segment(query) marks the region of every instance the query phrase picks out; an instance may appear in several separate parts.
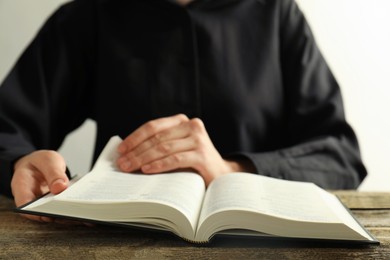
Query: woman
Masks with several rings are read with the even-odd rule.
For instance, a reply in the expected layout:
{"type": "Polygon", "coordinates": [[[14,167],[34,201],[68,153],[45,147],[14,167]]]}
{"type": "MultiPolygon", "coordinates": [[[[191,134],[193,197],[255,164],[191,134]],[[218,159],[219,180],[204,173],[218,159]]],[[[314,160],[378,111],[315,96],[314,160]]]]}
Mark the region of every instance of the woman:
{"type": "MultiPolygon", "coordinates": [[[[125,172],[138,171],[151,174],[190,168],[200,174],[207,184],[220,175],[236,171],[245,171],[277,178],[313,182],[322,187],[332,189],[357,188],[366,175],[355,135],[344,116],[342,100],[339,87],[316,45],[307,23],[293,0],[205,0],[187,1],[147,0],[125,1],[101,0],[76,0],[61,7],[47,22],[12,70],[0,89],[0,189],[2,193],[14,196],[16,205],[27,203],[48,190],[57,194],[67,188],[66,162],[55,150],[59,147],[67,134],[82,124],[88,118],[95,120],[97,127],[95,159],[111,136],[119,135],[125,139],[118,149],[121,154],[117,164],[125,172]]],[[[45,218],[29,217],[36,220],[51,221],[45,218]]]]}

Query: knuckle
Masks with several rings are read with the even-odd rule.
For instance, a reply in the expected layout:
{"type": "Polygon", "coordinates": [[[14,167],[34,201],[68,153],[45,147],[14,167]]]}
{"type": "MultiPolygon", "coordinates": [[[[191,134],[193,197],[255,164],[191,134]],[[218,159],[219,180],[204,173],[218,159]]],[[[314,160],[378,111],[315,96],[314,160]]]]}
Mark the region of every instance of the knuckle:
{"type": "Polygon", "coordinates": [[[192,120],[191,118],[190,124],[192,129],[196,131],[203,131],[205,128],[204,124],[202,120],[198,118],[193,118],[192,120]]]}
{"type": "Polygon", "coordinates": [[[170,150],[171,150],[171,146],[169,144],[163,143],[161,143],[157,145],[157,150],[162,153],[165,154],[169,154],[170,150]]]}
{"type": "Polygon", "coordinates": [[[124,145],[126,148],[126,150],[134,148],[136,145],[136,144],[133,139],[127,139],[124,141],[124,145]]]}
{"type": "Polygon", "coordinates": [[[143,159],[139,158],[132,158],[131,161],[131,170],[133,170],[137,169],[143,165],[143,159]]]}
{"type": "Polygon", "coordinates": [[[56,152],[52,150],[42,150],[40,153],[41,158],[45,160],[52,160],[53,158],[57,158],[58,156],[57,152],[56,152]]]}
{"type": "Polygon", "coordinates": [[[179,165],[183,162],[184,158],[182,154],[177,154],[179,153],[171,155],[171,157],[174,163],[179,165]]]}
{"type": "Polygon", "coordinates": [[[186,115],[181,113],[182,114],[178,114],[176,117],[180,120],[178,121],[185,122],[189,120],[189,119],[186,115]]]}
{"type": "Polygon", "coordinates": [[[160,133],[158,133],[152,138],[152,142],[155,144],[157,144],[163,141],[164,139],[164,135],[160,133]]]}
{"type": "Polygon", "coordinates": [[[145,126],[145,130],[149,133],[151,134],[156,132],[157,131],[158,123],[155,121],[150,121],[146,123],[145,126]]]}

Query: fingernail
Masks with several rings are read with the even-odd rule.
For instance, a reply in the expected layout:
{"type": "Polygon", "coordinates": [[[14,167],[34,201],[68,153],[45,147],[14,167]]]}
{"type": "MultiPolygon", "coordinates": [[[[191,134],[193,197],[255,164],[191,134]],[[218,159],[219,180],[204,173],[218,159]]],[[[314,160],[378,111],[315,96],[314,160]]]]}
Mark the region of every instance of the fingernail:
{"type": "Polygon", "coordinates": [[[58,179],[54,181],[53,180],[52,185],[61,185],[65,184],[65,181],[62,179],[58,179]]]}
{"type": "Polygon", "coordinates": [[[121,166],[122,170],[126,170],[124,171],[130,170],[131,166],[131,162],[127,161],[126,161],[122,163],[121,162],[121,166]]]}
{"type": "Polygon", "coordinates": [[[117,163],[118,165],[122,165],[126,160],[127,162],[127,158],[125,156],[121,156],[123,157],[120,157],[117,159],[117,163]]]}
{"type": "Polygon", "coordinates": [[[151,169],[151,165],[147,164],[149,165],[146,165],[142,166],[142,170],[147,172],[148,171],[151,169]]]}
{"type": "Polygon", "coordinates": [[[51,193],[56,194],[60,193],[61,192],[65,189],[67,185],[65,181],[66,180],[61,179],[57,179],[51,183],[50,189],[51,193]]]}

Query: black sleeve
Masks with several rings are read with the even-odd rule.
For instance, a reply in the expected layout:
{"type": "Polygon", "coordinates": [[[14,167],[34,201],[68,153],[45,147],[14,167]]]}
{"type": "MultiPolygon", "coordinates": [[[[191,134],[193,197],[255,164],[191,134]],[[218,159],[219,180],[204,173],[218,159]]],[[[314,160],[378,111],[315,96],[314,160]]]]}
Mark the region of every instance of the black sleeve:
{"type": "Polygon", "coordinates": [[[87,0],[77,0],[63,6],[53,14],[38,33],[36,37],[23,53],[0,87],[0,193],[11,196],[10,182],[12,177],[14,161],[24,155],[38,149],[44,149],[57,150],[67,134],[82,124],[88,115],[89,102],[88,98],[88,88],[91,84],[90,76],[93,71],[92,49],[93,30],[92,22],[93,16],[93,9],[87,0]]]}
{"type": "Polygon", "coordinates": [[[361,159],[357,140],[353,130],[345,119],[341,94],[339,87],[318,48],[308,25],[302,13],[294,1],[282,0],[279,2],[280,26],[280,52],[283,75],[283,80],[286,96],[286,118],[287,122],[284,131],[287,142],[286,148],[268,153],[256,154],[246,154],[245,156],[251,159],[260,174],[285,179],[313,182],[324,188],[331,189],[348,189],[357,188],[367,174],[361,159]]]}

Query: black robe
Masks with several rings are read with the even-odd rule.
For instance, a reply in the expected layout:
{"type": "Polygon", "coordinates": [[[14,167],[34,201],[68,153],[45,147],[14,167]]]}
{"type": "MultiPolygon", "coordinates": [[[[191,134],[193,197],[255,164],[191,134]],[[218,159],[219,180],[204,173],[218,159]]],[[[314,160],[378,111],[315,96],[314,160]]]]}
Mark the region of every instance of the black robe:
{"type": "Polygon", "coordinates": [[[196,0],[184,8],[168,0],[76,0],[64,5],[52,15],[20,58],[0,88],[0,192],[9,195],[13,163],[18,158],[37,149],[58,149],[67,134],[78,127],[88,118],[96,120],[97,132],[94,160],[111,135],[126,136],[148,120],[181,113],[202,119],[213,143],[223,157],[244,157],[252,161],[258,174],[286,179],[313,182],[324,188],[335,189],[357,188],[367,174],[361,159],[355,134],[345,119],[340,89],[314,41],[313,36],[304,17],[294,1],[290,0],[196,0]]]}

